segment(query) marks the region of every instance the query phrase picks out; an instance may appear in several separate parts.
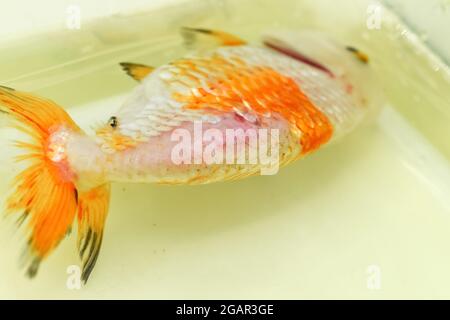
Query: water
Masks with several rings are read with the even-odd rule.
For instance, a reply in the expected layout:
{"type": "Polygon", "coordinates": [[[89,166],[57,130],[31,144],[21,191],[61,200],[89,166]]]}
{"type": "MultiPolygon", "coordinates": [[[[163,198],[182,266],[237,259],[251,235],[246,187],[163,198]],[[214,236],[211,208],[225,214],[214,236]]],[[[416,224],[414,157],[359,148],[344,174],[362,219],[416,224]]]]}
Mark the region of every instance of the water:
{"type": "MultiPolygon", "coordinates": [[[[181,25],[213,26],[238,34],[247,39],[256,39],[261,28],[278,27],[311,27],[325,30],[369,52],[373,67],[381,75],[389,101],[374,124],[353,133],[348,138],[282,170],[275,176],[252,177],[246,180],[197,187],[115,184],[102,252],[89,284],[81,290],[67,290],[67,266],[78,263],[75,246],[75,234],[61,244],[54,254],[43,264],[38,277],[32,281],[24,278],[17,268],[20,235],[3,226],[0,235],[0,298],[410,298],[449,298],[450,277],[447,272],[450,266],[450,172],[449,112],[448,70],[411,35],[407,38],[394,16],[385,11],[381,30],[368,31],[365,24],[367,2],[340,1],[343,14],[339,16],[328,1],[279,2],[253,1],[242,4],[232,1],[220,1],[220,7],[208,1],[201,1],[173,9],[127,17],[113,17],[90,25],[77,36],[64,41],[65,50],[48,55],[44,51],[16,67],[6,64],[5,79],[8,85],[37,92],[60,102],[86,131],[98,121],[104,121],[135,84],[116,66],[119,61],[133,61],[157,65],[184,53],[176,29],[181,25]],[[373,270],[380,271],[380,288],[373,286],[373,270]],[[131,21],[124,29],[123,21],[131,21]],[[93,48],[82,50],[88,44],[93,48]]],[[[11,163],[12,149],[8,148],[0,155],[1,195],[7,191],[7,182],[19,169],[11,163]]],[[[35,39],[36,48],[43,44],[35,39]]],[[[12,132],[3,130],[2,137],[12,132]]]]}

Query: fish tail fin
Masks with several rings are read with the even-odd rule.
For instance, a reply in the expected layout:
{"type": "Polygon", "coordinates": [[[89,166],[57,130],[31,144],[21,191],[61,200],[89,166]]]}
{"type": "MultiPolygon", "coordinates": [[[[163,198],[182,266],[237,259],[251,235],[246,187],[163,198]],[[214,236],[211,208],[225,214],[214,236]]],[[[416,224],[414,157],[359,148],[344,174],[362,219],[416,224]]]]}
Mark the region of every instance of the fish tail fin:
{"type": "MultiPolygon", "coordinates": [[[[27,167],[15,177],[11,194],[6,203],[6,210],[8,215],[19,214],[19,224],[25,223],[27,242],[26,252],[27,276],[34,277],[37,273],[40,262],[51,253],[70,230],[77,213],[83,230],[85,225],[92,225],[93,239],[82,243],[91,243],[95,250],[88,255],[98,255],[98,248],[102,238],[94,235],[99,234],[98,225],[102,224],[99,217],[107,211],[107,199],[109,199],[109,187],[103,188],[95,193],[78,193],[74,182],[76,177],[71,171],[69,166],[63,155],[58,158],[58,152],[50,143],[52,133],[63,126],[74,132],[81,132],[81,130],[61,107],[51,101],[5,87],[0,87],[0,113],[7,114],[7,118],[13,120],[11,126],[26,134],[30,141],[19,141],[14,144],[26,152],[17,157],[16,161],[26,161],[27,167]],[[103,200],[99,203],[95,201],[96,195],[103,200]]],[[[93,263],[91,258],[86,265],[92,270],[93,263]]]]}

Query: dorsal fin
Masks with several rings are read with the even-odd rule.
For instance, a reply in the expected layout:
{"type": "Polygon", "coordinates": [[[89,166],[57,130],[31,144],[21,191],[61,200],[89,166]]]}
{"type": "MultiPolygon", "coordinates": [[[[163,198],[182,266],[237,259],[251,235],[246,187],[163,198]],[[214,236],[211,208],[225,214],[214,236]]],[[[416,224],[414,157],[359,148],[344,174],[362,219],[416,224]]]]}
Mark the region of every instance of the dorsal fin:
{"type": "Polygon", "coordinates": [[[141,64],[123,62],[119,64],[122,66],[122,67],[124,71],[134,79],[138,81],[140,81],[143,79],[155,69],[154,67],[148,66],[141,64]]]}
{"type": "Polygon", "coordinates": [[[185,41],[185,44],[189,47],[196,47],[194,48],[203,47],[232,46],[243,45],[247,43],[238,37],[228,33],[222,31],[207,29],[199,28],[181,27],[181,33],[185,41]],[[206,35],[203,37],[199,37],[199,35],[206,35]]]}

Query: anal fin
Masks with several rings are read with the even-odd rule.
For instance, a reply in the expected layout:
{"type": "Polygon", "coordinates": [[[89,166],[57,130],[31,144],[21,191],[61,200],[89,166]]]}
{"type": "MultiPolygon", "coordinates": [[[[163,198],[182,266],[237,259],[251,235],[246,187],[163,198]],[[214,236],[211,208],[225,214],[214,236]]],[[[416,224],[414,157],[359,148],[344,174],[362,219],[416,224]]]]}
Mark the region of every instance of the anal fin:
{"type": "Polygon", "coordinates": [[[78,211],[78,246],[80,257],[82,261],[82,273],[81,280],[86,283],[96,263],[101,247],[103,237],[103,233],[109,205],[110,191],[110,184],[105,184],[79,194],[78,211]]]}

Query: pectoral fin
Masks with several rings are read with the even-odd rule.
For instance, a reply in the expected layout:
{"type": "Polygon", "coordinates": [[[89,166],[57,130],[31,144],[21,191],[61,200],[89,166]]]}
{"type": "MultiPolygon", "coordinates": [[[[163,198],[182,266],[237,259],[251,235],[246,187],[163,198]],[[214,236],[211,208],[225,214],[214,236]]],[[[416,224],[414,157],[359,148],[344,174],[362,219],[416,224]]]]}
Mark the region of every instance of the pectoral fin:
{"type": "Polygon", "coordinates": [[[125,72],[137,81],[141,81],[143,79],[155,69],[156,68],[152,67],[141,64],[122,62],[120,64],[125,72]]]}

